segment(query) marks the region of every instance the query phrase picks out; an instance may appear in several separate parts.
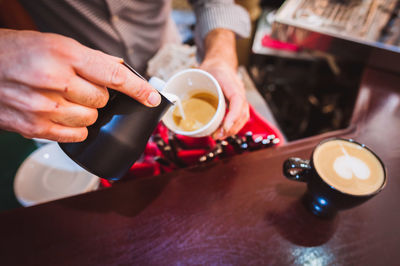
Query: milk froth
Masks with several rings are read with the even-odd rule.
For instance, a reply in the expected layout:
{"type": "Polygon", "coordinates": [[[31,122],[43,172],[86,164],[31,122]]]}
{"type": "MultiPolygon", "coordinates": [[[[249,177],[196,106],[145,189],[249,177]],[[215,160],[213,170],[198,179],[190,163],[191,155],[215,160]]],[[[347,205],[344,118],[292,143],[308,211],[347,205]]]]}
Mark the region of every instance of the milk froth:
{"type": "Polygon", "coordinates": [[[382,164],[373,153],[356,143],[343,140],[333,140],[320,144],[315,150],[313,156],[313,161],[317,172],[324,181],[338,190],[345,193],[356,195],[365,195],[373,193],[381,187],[384,182],[384,170],[382,164]]]}

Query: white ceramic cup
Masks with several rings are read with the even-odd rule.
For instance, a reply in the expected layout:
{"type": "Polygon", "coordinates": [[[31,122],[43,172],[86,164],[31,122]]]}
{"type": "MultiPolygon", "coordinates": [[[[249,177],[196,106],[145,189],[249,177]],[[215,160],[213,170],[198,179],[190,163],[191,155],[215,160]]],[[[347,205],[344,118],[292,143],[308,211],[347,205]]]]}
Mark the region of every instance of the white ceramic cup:
{"type": "Polygon", "coordinates": [[[188,69],[179,72],[174,75],[166,82],[156,77],[152,77],[149,81],[149,83],[166,97],[172,101],[175,99],[170,98],[168,94],[173,94],[179,97],[183,101],[189,98],[193,92],[201,91],[208,92],[214,95],[218,98],[218,107],[212,119],[204,126],[194,131],[183,131],[176,125],[173,119],[173,111],[175,106],[171,107],[165,114],[162,119],[163,123],[172,131],[177,134],[193,137],[201,137],[208,136],[215,132],[221,124],[225,114],[226,109],[226,105],[224,96],[220,86],[213,76],[207,72],[199,69],[188,69]]]}

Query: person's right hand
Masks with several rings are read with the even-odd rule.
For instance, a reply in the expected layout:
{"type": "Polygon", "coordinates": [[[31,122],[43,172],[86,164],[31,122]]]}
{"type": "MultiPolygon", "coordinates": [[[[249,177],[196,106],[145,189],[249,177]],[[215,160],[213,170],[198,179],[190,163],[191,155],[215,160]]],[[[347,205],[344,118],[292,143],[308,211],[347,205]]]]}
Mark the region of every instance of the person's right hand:
{"type": "Polygon", "coordinates": [[[74,142],[83,141],[87,136],[87,127],[95,122],[97,118],[97,109],[105,106],[109,97],[107,87],[117,90],[131,97],[148,106],[157,106],[161,100],[159,93],[146,82],[139,78],[122,65],[123,60],[86,47],[74,40],[60,35],[30,31],[19,31],[0,29],[0,128],[17,132],[28,138],[44,138],[61,142],[74,142]]]}

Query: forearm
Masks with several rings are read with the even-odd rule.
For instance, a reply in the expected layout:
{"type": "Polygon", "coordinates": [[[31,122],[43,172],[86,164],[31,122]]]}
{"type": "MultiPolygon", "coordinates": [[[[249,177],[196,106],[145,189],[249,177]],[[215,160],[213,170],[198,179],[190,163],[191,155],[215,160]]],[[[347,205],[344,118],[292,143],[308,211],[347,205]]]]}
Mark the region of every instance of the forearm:
{"type": "Polygon", "coordinates": [[[236,69],[238,64],[236,50],[236,46],[235,33],[227,29],[220,28],[212,30],[208,33],[204,41],[205,51],[205,56],[203,61],[204,63],[212,61],[214,62],[217,61],[228,64],[231,67],[236,69]]]}

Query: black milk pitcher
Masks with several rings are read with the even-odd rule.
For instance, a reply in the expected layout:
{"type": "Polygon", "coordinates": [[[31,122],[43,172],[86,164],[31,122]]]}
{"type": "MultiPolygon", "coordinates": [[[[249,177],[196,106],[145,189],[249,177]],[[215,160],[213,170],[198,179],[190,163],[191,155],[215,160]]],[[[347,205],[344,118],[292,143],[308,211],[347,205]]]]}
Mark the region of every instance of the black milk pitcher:
{"type": "MultiPolygon", "coordinates": [[[[88,136],[86,140],[78,143],[58,143],[62,150],[73,160],[83,168],[99,177],[111,180],[118,180],[125,175],[125,174],[144,151],[147,142],[162,116],[172,104],[165,96],[161,95],[161,103],[156,107],[147,107],[137,101],[126,95],[113,90],[110,94],[110,100],[104,108],[100,109],[97,121],[92,125],[88,127],[88,136]]],[[[143,79],[139,74],[126,64],[123,64],[137,75],[143,79]]]]}

